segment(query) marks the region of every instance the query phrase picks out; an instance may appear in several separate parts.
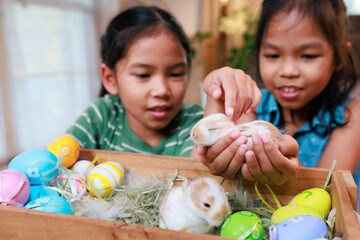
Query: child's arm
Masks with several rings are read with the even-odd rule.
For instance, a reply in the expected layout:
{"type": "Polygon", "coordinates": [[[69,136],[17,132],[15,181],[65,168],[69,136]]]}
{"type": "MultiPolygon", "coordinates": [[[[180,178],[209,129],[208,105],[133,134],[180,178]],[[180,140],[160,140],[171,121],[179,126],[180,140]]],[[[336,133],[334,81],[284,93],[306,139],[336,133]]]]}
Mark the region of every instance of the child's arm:
{"type": "Polygon", "coordinates": [[[337,160],[336,164],[335,169],[345,169],[354,172],[359,159],[360,159],[360,99],[353,99],[348,105],[349,110],[351,111],[350,116],[349,122],[345,126],[336,128],[331,135],[323,153],[316,167],[327,168],[331,168],[334,160],[337,160]]]}

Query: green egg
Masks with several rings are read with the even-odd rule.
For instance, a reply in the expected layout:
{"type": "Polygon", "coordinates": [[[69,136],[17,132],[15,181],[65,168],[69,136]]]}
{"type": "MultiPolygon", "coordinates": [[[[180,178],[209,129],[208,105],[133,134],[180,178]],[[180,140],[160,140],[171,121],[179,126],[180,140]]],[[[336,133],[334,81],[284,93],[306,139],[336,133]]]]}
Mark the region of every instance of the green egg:
{"type": "Polygon", "coordinates": [[[250,212],[246,211],[241,211],[233,214],[226,220],[222,226],[221,231],[221,236],[229,238],[240,239],[253,240],[263,239],[264,230],[261,222],[258,216],[250,212]]]}
{"type": "Polygon", "coordinates": [[[327,218],[331,208],[331,197],[329,193],[323,189],[321,188],[313,188],[304,191],[296,195],[289,203],[290,204],[300,205],[309,207],[319,211],[323,218],[327,218]]]}
{"type": "Polygon", "coordinates": [[[287,219],[298,215],[311,215],[319,217],[319,218],[324,220],[324,219],[320,212],[312,208],[305,206],[301,205],[289,204],[276,210],[273,214],[271,218],[271,221],[276,224],[278,224],[287,219]]]}

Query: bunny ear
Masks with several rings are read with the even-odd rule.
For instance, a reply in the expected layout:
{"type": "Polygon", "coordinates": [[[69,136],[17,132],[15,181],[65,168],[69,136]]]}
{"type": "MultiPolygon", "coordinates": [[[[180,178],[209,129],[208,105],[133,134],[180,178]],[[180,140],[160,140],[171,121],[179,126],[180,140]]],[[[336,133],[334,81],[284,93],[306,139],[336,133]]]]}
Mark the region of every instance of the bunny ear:
{"type": "Polygon", "coordinates": [[[184,191],[189,188],[189,186],[193,180],[193,179],[189,177],[185,177],[183,181],[182,187],[184,191]]]}

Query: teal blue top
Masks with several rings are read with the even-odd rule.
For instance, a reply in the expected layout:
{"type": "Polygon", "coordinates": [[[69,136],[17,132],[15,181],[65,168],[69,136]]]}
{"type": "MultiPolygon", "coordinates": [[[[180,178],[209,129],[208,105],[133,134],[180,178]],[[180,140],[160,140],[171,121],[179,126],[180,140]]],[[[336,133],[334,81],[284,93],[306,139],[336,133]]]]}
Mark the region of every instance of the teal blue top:
{"type": "MultiPolygon", "coordinates": [[[[311,128],[310,121],[305,123],[293,136],[297,141],[299,145],[299,151],[298,158],[303,167],[316,167],[317,163],[321,156],[332,132],[337,127],[333,122],[331,125],[331,133],[324,136],[319,135],[317,132],[323,133],[330,121],[330,111],[325,112],[324,122],[321,122],[319,118],[324,111],[323,108],[311,121],[312,124],[317,131],[312,131],[311,128]]],[[[279,127],[280,131],[285,132],[284,127],[280,125],[280,112],[278,104],[274,96],[270,94],[267,89],[262,89],[262,98],[256,110],[257,116],[258,119],[267,121],[279,127]]],[[[336,107],[334,114],[337,122],[344,123],[344,110],[346,106],[351,98],[349,98],[344,104],[336,107]]],[[[360,175],[360,164],[358,164],[354,176],[355,182],[358,184],[360,175]]]]}

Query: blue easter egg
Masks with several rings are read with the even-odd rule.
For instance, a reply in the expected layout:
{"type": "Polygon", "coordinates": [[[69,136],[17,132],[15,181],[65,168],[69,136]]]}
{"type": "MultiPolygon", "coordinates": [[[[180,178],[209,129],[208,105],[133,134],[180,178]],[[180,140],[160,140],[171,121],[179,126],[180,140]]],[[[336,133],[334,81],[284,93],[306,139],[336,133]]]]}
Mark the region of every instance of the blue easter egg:
{"type": "Polygon", "coordinates": [[[276,226],[274,225],[270,227],[270,240],[286,240],[290,239],[295,240],[312,240],[318,238],[325,239],[329,238],[327,225],[322,219],[316,216],[310,215],[296,215],[298,216],[291,217],[283,221],[276,226]]]}
{"type": "Polygon", "coordinates": [[[28,203],[24,206],[24,208],[42,211],[49,212],[67,214],[72,214],[72,211],[71,206],[66,200],[61,197],[55,196],[45,196],[34,200],[28,203]]]}
{"type": "Polygon", "coordinates": [[[25,174],[28,178],[31,185],[36,185],[47,184],[55,178],[58,173],[57,163],[58,159],[52,152],[41,149],[33,150],[21,153],[11,160],[8,166],[9,169],[14,169],[19,171],[25,174]]]}
{"type": "Polygon", "coordinates": [[[27,202],[28,203],[38,198],[46,196],[59,196],[59,193],[56,191],[52,189],[47,189],[45,185],[31,185],[30,188],[30,194],[29,198],[27,202]]]}

